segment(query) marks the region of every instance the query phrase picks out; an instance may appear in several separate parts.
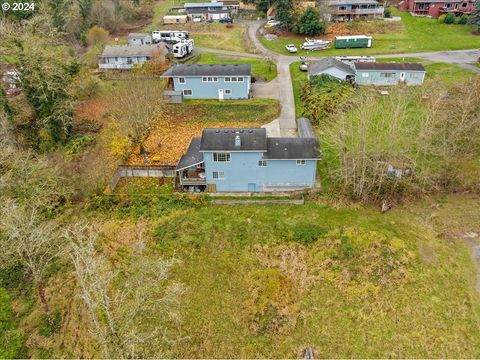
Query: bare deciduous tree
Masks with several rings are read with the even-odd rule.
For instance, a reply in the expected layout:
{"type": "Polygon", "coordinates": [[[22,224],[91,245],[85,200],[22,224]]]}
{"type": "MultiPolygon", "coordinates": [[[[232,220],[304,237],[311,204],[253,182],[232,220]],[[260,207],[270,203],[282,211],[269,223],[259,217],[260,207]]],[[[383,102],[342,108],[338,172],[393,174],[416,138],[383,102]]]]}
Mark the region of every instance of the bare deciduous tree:
{"type": "Polygon", "coordinates": [[[145,248],[142,230],[138,235],[138,246],[130,261],[128,269],[115,268],[98,248],[99,230],[86,223],[79,223],[65,231],[64,236],[71,244],[70,256],[74,266],[80,288],[80,295],[88,308],[93,324],[92,333],[102,347],[105,357],[160,357],[163,353],[165,342],[171,342],[165,325],[177,316],[175,309],[183,288],[178,284],[167,285],[170,269],[176,260],[149,259],[145,254],[145,248]]]}
{"type": "Polygon", "coordinates": [[[46,272],[54,260],[58,255],[61,249],[60,239],[57,235],[57,225],[50,221],[44,221],[36,208],[22,206],[11,200],[7,200],[1,205],[0,212],[0,247],[2,250],[0,253],[0,267],[6,267],[19,263],[24,266],[34,283],[38,297],[41,303],[48,321],[52,323],[51,311],[46,294],[44,281],[46,272]]]}

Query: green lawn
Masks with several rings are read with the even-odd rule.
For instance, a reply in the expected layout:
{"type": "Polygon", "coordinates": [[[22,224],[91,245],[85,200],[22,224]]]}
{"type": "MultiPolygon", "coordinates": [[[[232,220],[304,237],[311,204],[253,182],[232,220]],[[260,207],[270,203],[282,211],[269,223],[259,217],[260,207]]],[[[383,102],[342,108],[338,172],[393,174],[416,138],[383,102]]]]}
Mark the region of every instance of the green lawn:
{"type": "Polygon", "coordinates": [[[276,64],[267,62],[267,61],[260,59],[244,57],[235,57],[227,55],[219,54],[214,53],[202,52],[198,63],[203,64],[241,64],[252,64],[252,73],[256,78],[263,79],[269,81],[275,78],[277,74],[276,64]]]}
{"type": "Polygon", "coordinates": [[[266,40],[263,36],[260,36],[260,40],[264,46],[272,50],[285,55],[292,55],[285,50],[285,45],[292,42],[298,45],[299,50],[298,55],[322,56],[337,55],[361,55],[399,53],[406,53],[430,51],[451,50],[467,49],[480,47],[480,36],[471,34],[471,26],[441,24],[436,19],[420,17],[415,17],[406,12],[402,12],[394,9],[392,15],[402,17],[403,26],[401,30],[387,32],[383,34],[365,34],[374,36],[373,47],[366,49],[334,49],[332,44],[330,49],[322,51],[310,52],[303,51],[299,47],[302,42],[286,37],[281,37],[277,40],[271,41],[266,40]]]}
{"type": "Polygon", "coordinates": [[[278,100],[272,99],[231,100],[221,102],[215,99],[199,100],[194,99],[190,100],[184,100],[184,106],[174,106],[175,112],[175,117],[180,118],[189,117],[198,122],[244,122],[270,122],[278,116],[280,110],[280,106],[278,100]]]}
{"type": "Polygon", "coordinates": [[[301,83],[307,80],[307,72],[300,70],[300,66],[301,62],[294,62],[290,64],[290,70],[292,81],[294,95],[295,105],[295,109],[296,117],[301,117],[303,110],[303,105],[300,96],[301,83]]]}

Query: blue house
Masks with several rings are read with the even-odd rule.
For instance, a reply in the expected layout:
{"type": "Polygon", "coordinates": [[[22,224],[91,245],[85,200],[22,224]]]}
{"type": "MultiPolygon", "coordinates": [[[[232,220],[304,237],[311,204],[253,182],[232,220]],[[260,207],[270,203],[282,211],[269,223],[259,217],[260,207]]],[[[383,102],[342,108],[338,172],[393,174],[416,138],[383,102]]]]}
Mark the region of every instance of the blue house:
{"type": "Polygon", "coordinates": [[[421,63],[373,62],[355,62],[353,66],[355,73],[355,80],[358,85],[370,85],[381,86],[396,85],[400,83],[403,83],[407,85],[419,85],[423,84],[426,72],[424,67],[421,63]]]}
{"type": "Polygon", "coordinates": [[[206,65],[198,64],[184,64],[180,65],[176,65],[167,70],[162,76],[169,78],[169,89],[183,94],[184,99],[217,99],[221,100],[228,99],[247,99],[250,97],[251,81],[251,64],[210,64],[206,65]]]}
{"type": "Polygon", "coordinates": [[[201,137],[193,139],[185,155],[180,159],[176,169],[179,175],[180,188],[184,191],[235,192],[259,192],[299,190],[314,187],[316,180],[317,161],[321,156],[318,142],[314,136],[310,123],[307,119],[299,119],[299,137],[267,137],[265,128],[243,129],[204,129],[201,137]]]}

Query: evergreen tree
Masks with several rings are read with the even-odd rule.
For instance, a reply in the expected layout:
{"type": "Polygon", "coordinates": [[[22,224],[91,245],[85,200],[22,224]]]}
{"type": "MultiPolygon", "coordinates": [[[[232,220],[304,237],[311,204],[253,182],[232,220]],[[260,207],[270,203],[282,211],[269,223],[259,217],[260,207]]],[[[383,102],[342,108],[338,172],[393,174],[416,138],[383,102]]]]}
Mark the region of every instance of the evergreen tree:
{"type": "Polygon", "coordinates": [[[320,12],[313,7],[308,7],[304,12],[300,18],[297,25],[297,32],[300,34],[310,35],[312,36],[320,34],[325,34],[327,27],[325,23],[321,21],[320,12]]]}
{"type": "Polygon", "coordinates": [[[480,32],[480,1],[477,1],[476,4],[469,17],[467,23],[468,24],[473,26],[475,32],[480,32]]]}
{"type": "Polygon", "coordinates": [[[276,5],[276,13],[275,18],[276,20],[281,22],[281,26],[282,26],[291,31],[294,25],[293,8],[293,4],[292,0],[277,0],[276,5]]]}

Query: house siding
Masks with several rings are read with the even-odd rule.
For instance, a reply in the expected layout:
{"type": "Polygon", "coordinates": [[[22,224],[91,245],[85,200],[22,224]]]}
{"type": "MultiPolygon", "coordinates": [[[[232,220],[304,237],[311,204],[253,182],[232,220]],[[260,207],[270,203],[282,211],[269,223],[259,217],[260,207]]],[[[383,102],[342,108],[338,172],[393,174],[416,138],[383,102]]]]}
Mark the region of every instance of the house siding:
{"type": "Polygon", "coordinates": [[[316,160],[306,160],[305,165],[296,165],[296,160],[267,160],[267,167],[262,167],[258,166],[258,161],[263,159],[263,152],[231,152],[231,162],[213,162],[213,152],[205,152],[204,157],[206,173],[206,180],[207,184],[216,184],[216,192],[242,192],[253,191],[258,192],[280,190],[293,190],[309,188],[314,186],[316,174],[316,160]],[[213,179],[213,172],[223,171],[225,175],[223,180],[213,179]]]}
{"type": "Polygon", "coordinates": [[[130,57],[102,57],[99,64],[99,69],[132,69],[135,64],[142,65],[148,60],[146,56],[132,56],[130,57]],[[131,59],[131,63],[128,62],[128,59],[131,59]]]}
{"type": "Polygon", "coordinates": [[[224,89],[224,99],[248,99],[250,91],[250,76],[243,76],[244,80],[243,82],[225,82],[225,76],[218,76],[218,82],[203,82],[201,77],[191,77],[185,76],[185,83],[179,83],[179,77],[173,77],[174,90],[183,92],[183,90],[192,90],[192,95],[190,96],[185,95],[184,99],[219,99],[219,90],[224,89]],[[226,89],[231,90],[231,94],[227,95],[225,92],[226,89]]]}
{"type": "Polygon", "coordinates": [[[358,70],[357,69],[355,79],[358,85],[363,85],[386,86],[399,84],[400,82],[401,73],[404,72],[405,74],[405,83],[408,85],[420,85],[424,82],[425,72],[417,71],[409,71],[387,70],[358,70]],[[391,77],[385,77],[381,75],[384,73],[392,73],[395,75],[391,77]],[[366,73],[369,76],[365,76],[366,73]]]}

